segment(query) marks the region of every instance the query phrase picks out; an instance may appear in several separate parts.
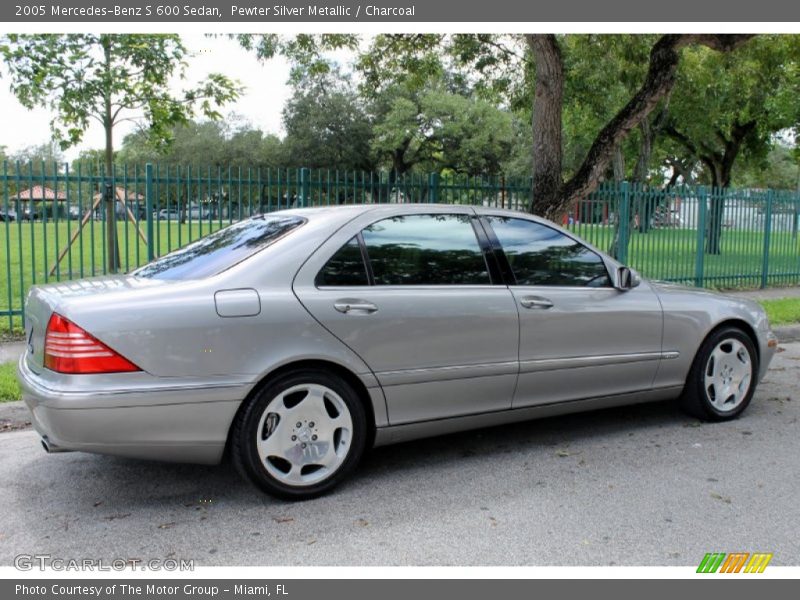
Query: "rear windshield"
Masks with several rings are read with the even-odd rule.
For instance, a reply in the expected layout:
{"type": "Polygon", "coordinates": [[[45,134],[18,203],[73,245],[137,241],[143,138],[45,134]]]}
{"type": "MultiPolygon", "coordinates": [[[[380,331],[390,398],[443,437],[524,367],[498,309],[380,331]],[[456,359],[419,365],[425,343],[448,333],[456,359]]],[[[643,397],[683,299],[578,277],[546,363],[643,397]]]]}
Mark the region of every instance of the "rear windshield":
{"type": "Polygon", "coordinates": [[[132,275],[139,277],[172,280],[199,279],[220,273],[261,250],[276,240],[304,223],[305,219],[295,216],[258,216],[229,226],[182,248],[164,256],[134,271],[132,275]]]}

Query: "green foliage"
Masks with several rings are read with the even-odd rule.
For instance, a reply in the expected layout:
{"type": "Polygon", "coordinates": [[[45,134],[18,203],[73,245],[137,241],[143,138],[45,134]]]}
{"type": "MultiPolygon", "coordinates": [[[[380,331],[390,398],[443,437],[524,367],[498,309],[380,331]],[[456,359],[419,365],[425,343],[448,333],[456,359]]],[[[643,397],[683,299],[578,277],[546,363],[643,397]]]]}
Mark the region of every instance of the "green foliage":
{"type": "Polygon", "coordinates": [[[119,165],[143,165],[149,162],[172,166],[206,168],[272,168],[286,166],[287,160],[282,142],[277,136],[265,134],[246,121],[234,120],[228,122],[212,121],[192,121],[174,127],[170,134],[172,141],[167,147],[155,148],[150,142],[148,132],[139,130],[125,137],[122,146],[115,158],[119,165]]]}
{"type": "Polygon", "coordinates": [[[375,136],[372,148],[383,164],[402,174],[418,165],[429,171],[449,170],[470,175],[499,173],[504,162],[509,159],[514,136],[512,116],[489,103],[438,89],[415,93],[401,86],[389,89],[375,101],[376,115],[375,136]]]}
{"type": "Polygon", "coordinates": [[[800,184],[800,162],[797,155],[797,149],[787,146],[783,140],[773,141],[766,156],[762,159],[755,159],[745,160],[734,174],[733,182],[736,187],[754,188],[763,189],[767,188],[788,189],[796,189],[800,184]]]}
{"type": "Polygon", "coordinates": [[[375,100],[392,88],[400,88],[412,94],[425,89],[431,81],[442,81],[446,74],[445,56],[440,45],[445,36],[438,34],[405,35],[389,34],[380,34],[375,37],[367,50],[360,53],[355,62],[355,68],[362,78],[360,90],[365,97],[375,100]]]}
{"type": "Polygon", "coordinates": [[[325,56],[326,52],[347,49],[354,51],[359,47],[359,36],[355,34],[298,34],[294,36],[282,36],[278,34],[238,34],[229,36],[238,41],[242,47],[255,53],[260,60],[267,60],[279,55],[286,56],[292,62],[291,81],[296,82],[308,77],[324,76],[334,70],[335,66],[331,60],[325,56]]]}
{"type": "MultiPolygon", "coordinates": [[[[678,74],[678,82],[669,104],[670,122],[687,140],[674,151],[692,154],[698,157],[723,157],[730,149],[729,144],[735,141],[736,128],[748,127],[740,142],[740,154],[734,157],[741,161],[765,165],[776,133],[796,127],[800,122],[800,105],[797,100],[800,89],[800,37],[792,35],[763,35],[755,38],[734,53],[718,53],[703,47],[694,47],[684,50],[682,61],[678,74]]],[[[706,172],[705,182],[711,183],[710,173],[706,172]]],[[[706,159],[705,169],[711,168],[706,159]]]]}
{"type": "Polygon", "coordinates": [[[370,159],[370,143],[372,136],[372,125],[363,103],[344,77],[335,70],[317,78],[308,77],[295,85],[295,92],[285,106],[283,115],[286,131],[285,150],[289,163],[285,166],[349,170],[372,170],[375,166],[370,159]]]}
{"type": "MultiPolygon", "coordinates": [[[[650,50],[659,36],[651,35],[590,35],[561,35],[559,40],[564,58],[565,76],[564,103],[564,164],[565,176],[572,174],[582,163],[597,134],[631,98],[643,81],[647,70],[650,50]]],[[[621,147],[626,166],[625,178],[633,178],[633,167],[640,154],[640,139],[637,131],[632,133],[621,147]]]]}
{"type": "Polygon", "coordinates": [[[219,118],[216,107],[237,98],[241,89],[239,85],[220,74],[210,74],[206,80],[175,97],[168,86],[173,77],[183,77],[186,51],[178,35],[106,34],[42,34],[32,35],[8,34],[0,46],[0,51],[6,62],[10,78],[10,88],[25,107],[44,106],[54,111],[53,130],[63,149],[80,143],[91,119],[98,120],[109,132],[120,120],[135,118],[142,113],[153,144],[167,144],[174,124],[185,123],[197,111],[209,118],[219,118]]]}

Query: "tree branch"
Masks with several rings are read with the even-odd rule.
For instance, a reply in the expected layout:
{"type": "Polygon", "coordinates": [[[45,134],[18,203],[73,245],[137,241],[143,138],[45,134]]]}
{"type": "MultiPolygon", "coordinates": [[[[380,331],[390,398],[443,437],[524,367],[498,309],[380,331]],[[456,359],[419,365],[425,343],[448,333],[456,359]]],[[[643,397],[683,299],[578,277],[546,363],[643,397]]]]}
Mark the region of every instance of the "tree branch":
{"type": "Polygon", "coordinates": [[[641,87],[633,97],[599,133],[591,147],[584,161],[575,174],[564,186],[557,212],[562,214],[573,202],[589,193],[596,187],[607,167],[615,149],[641,120],[647,117],[661,99],[665,97],[675,85],[675,76],[679,62],[681,49],[691,45],[702,45],[721,52],[729,52],[739,47],[754,36],[750,34],[734,35],[712,34],[669,34],[661,37],[652,48],[648,71],[641,87]]]}

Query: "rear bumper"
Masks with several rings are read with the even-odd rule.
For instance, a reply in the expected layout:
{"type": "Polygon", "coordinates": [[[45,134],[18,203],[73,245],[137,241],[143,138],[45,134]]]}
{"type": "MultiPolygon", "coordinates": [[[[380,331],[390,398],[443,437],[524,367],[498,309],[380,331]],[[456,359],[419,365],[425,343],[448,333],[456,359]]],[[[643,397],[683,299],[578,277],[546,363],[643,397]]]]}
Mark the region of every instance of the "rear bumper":
{"type": "Polygon", "coordinates": [[[200,386],[178,382],[139,390],[129,388],[119,389],[108,387],[92,391],[53,390],[41,376],[30,370],[23,355],[17,367],[23,398],[32,414],[32,426],[54,451],[81,451],[146,459],[207,464],[215,464],[221,460],[231,423],[239,406],[250,390],[249,384],[200,386]]]}

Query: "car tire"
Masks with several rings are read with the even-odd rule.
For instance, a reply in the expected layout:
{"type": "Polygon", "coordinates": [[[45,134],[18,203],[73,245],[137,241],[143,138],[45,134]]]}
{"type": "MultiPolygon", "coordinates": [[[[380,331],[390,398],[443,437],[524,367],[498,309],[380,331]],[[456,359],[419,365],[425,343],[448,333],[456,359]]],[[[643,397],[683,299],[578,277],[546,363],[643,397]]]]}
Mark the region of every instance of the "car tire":
{"type": "Polygon", "coordinates": [[[685,412],[700,419],[708,421],[724,421],[738,418],[749,404],[755,391],[759,369],[758,355],[752,340],[745,332],[735,327],[723,327],[712,332],[704,341],[696,355],[680,399],[680,405],[685,412]]]}
{"type": "Polygon", "coordinates": [[[302,500],[317,497],[329,491],[352,473],[365,451],[367,436],[366,412],[358,394],[345,380],[329,372],[315,369],[302,369],[281,374],[262,387],[238,413],[233,425],[231,437],[231,458],[238,471],[263,491],[281,499],[302,500]]]}

